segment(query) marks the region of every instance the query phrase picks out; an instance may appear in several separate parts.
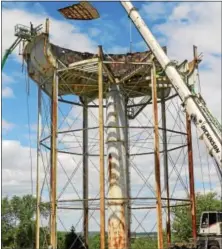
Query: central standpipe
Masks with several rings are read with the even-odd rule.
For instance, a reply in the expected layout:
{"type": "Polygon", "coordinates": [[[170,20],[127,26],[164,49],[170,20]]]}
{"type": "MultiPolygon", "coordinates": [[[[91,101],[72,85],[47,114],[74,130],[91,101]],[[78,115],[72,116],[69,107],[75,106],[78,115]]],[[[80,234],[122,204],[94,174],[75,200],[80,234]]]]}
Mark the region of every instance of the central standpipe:
{"type": "Polygon", "coordinates": [[[127,135],[126,131],[127,121],[125,113],[125,97],[121,91],[119,85],[111,85],[108,93],[107,94],[107,112],[106,116],[107,120],[107,146],[108,164],[109,186],[108,195],[109,199],[108,204],[108,249],[128,249],[128,220],[127,198],[128,194],[127,189],[127,146],[127,135]]]}

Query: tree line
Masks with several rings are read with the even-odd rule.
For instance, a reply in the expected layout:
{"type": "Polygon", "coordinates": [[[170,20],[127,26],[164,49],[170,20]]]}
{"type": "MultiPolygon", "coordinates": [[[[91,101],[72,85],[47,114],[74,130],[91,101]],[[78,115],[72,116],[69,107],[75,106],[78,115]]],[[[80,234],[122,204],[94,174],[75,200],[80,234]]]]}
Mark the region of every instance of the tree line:
{"type": "MultiPolygon", "coordinates": [[[[6,249],[20,249],[35,248],[35,227],[36,205],[36,199],[30,195],[26,195],[21,197],[15,196],[11,198],[5,197],[2,200],[2,247],[6,249]]],[[[192,231],[190,211],[190,207],[186,206],[181,206],[179,207],[175,207],[171,210],[173,218],[172,223],[172,238],[173,242],[187,242],[192,236],[192,231]]],[[[72,226],[69,232],[59,231],[57,233],[57,249],[86,249],[85,245],[83,244],[84,238],[80,234],[76,233],[74,226],[72,226]]],[[[203,211],[217,211],[221,210],[221,200],[218,199],[216,193],[209,193],[205,195],[199,194],[196,195],[197,225],[197,229],[198,231],[200,216],[203,211]]],[[[131,244],[131,249],[157,249],[157,243],[156,238],[147,236],[141,237],[134,238],[131,244]]],[[[48,227],[40,227],[40,249],[46,248],[49,243],[49,234],[48,227]]],[[[100,245],[100,238],[99,233],[93,236],[89,236],[89,244],[87,249],[99,249],[100,245]]],[[[48,203],[41,203],[40,207],[41,215],[45,218],[49,217],[49,210],[50,208],[48,203]]],[[[165,241],[166,243],[166,235],[164,230],[165,241]]]]}

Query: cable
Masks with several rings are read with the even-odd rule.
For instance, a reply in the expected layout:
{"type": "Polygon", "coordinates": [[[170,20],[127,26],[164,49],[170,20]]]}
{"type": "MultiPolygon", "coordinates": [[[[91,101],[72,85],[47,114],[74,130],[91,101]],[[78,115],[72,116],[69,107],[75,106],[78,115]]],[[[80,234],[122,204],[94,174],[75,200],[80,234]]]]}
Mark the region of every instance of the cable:
{"type": "Polygon", "coordinates": [[[28,125],[29,139],[29,153],[31,168],[31,176],[30,174],[31,180],[31,192],[32,196],[34,194],[33,181],[33,166],[32,157],[31,140],[31,136],[30,121],[30,117],[29,100],[29,87],[27,87],[29,85],[29,81],[27,81],[28,79],[28,73],[26,68],[25,73],[25,79],[27,89],[26,90],[26,96],[27,112],[28,125]]]}
{"type": "Polygon", "coordinates": [[[131,19],[130,21],[130,44],[129,53],[132,53],[132,30],[131,19]]]}
{"type": "Polygon", "coordinates": [[[197,77],[199,90],[199,93],[201,93],[201,89],[200,78],[199,69],[197,69],[197,77]]]}

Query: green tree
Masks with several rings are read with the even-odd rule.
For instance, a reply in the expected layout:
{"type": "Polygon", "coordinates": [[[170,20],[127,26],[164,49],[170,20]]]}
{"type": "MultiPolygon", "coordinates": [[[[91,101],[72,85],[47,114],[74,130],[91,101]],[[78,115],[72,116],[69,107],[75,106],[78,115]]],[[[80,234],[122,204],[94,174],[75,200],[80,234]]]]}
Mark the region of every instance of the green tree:
{"type": "Polygon", "coordinates": [[[147,236],[145,237],[138,237],[133,240],[131,248],[134,249],[157,249],[157,238],[156,236],[152,237],[150,237],[147,233],[147,236]]]}
{"type": "Polygon", "coordinates": [[[6,197],[2,199],[2,214],[1,218],[2,230],[2,245],[9,247],[13,247],[15,240],[15,227],[13,213],[10,203],[10,202],[7,197],[6,197]]]}
{"type": "MultiPolygon", "coordinates": [[[[188,241],[192,236],[192,224],[190,212],[190,207],[188,206],[183,206],[181,207],[174,207],[172,210],[174,217],[173,221],[172,226],[173,229],[175,242],[182,241],[188,241]]],[[[197,226],[196,228],[198,232],[201,213],[204,211],[220,211],[221,209],[221,201],[217,198],[217,194],[215,193],[209,193],[205,195],[197,193],[196,198],[196,204],[197,222],[197,226]]]]}
{"type": "Polygon", "coordinates": [[[60,249],[65,249],[65,244],[66,232],[62,232],[58,231],[57,234],[57,248],[60,249]]]}
{"type": "MultiPolygon", "coordinates": [[[[91,249],[96,249],[100,248],[100,235],[99,233],[93,236],[89,236],[89,243],[88,248],[91,249]]],[[[105,248],[108,249],[108,235],[106,232],[105,237],[105,248]]]]}
{"type": "MultiPolygon", "coordinates": [[[[26,195],[22,197],[14,196],[10,199],[6,197],[2,199],[2,247],[18,248],[22,248],[33,247],[35,243],[35,219],[34,219],[36,212],[36,199],[30,195],[26,195]]],[[[49,215],[49,203],[41,203],[40,207],[41,213],[45,218],[49,215]]],[[[43,236],[43,232],[40,231],[41,236],[43,236]]],[[[42,241],[44,240],[40,238],[42,241]]],[[[44,234],[45,237],[45,231],[44,234]]]]}
{"type": "Polygon", "coordinates": [[[96,249],[100,248],[100,234],[99,234],[89,237],[89,248],[92,249],[96,249]]]}
{"type": "Polygon", "coordinates": [[[65,239],[65,249],[85,249],[85,247],[83,242],[83,238],[81,236],[76,234],[74,226],[72,226],[70,232],[66,234],[65,239]]]}

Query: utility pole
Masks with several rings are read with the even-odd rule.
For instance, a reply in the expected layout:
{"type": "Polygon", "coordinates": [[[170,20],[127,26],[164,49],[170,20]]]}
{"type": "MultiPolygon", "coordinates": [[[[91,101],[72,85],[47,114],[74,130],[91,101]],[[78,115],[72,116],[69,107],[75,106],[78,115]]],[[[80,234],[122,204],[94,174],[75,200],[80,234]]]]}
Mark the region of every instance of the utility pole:
{"type": "Polygon", "coordinates": [[[155,65],[153,62],[153,66],[151,70],[152,88],[152,99],[153,105],[154,125],[154,138],[155,136],[154,142],[154,146],[155,166],[155,174],[156,188],[157,208],[157,215],[158,235],[158,249],[163,249],[163,241],[162,220],[162,208],[161,193],[160,172],[160,167],[159,146],[159,139],[158,118],[158,114],[157,97],[156,76],[156,72],[155,65]]]}

